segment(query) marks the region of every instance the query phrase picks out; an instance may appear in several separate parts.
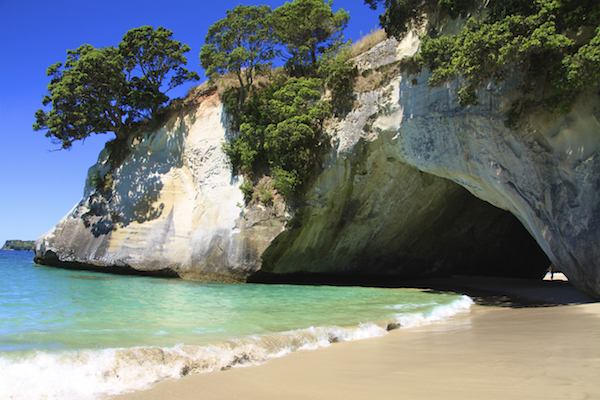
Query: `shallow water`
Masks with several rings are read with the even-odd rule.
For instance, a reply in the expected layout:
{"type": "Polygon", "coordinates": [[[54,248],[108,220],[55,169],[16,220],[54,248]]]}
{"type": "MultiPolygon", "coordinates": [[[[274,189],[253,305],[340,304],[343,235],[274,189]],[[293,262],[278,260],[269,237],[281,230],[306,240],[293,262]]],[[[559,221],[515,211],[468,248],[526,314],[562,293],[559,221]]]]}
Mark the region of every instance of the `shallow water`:
{"type": "Polygon", "coordinates": [[[240,364],[253,364],[297,350],[321,347],[333,342],[384,335],[389,324],[399,324],[406,327],[448,317],[470,307],[471,301],[464,296],[443,293],[425,293],[419,290],[348,287],[279,285],[234,285],[201,283],[170,279],[112,275],[83,271],[74,271],[38,266],[32,262],[33,253],[0,251],[0,272],[3,276],[0,294],[0,398],[93,398],[99,395],[140,389],[157,380],[193,373],[217,370],[240,364]]]}

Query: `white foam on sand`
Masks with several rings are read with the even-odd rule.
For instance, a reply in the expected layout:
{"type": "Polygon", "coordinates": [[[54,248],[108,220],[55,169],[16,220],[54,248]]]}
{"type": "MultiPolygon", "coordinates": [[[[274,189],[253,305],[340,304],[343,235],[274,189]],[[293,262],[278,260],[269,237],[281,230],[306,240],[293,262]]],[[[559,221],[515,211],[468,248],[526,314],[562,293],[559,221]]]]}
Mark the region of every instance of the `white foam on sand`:
{"type": "Polygon", "coordinates": [[[395,320],[375,323],[364,323],[354,327],[325,326],[290,331],[277,334],[257,336],[225,341],[209,346],[178,345],[170,348],[148,347],[138,347],[123,349],[87,350],[58,354],[39,352],[28,358],[14,361],[0,358],[0,399],[94,399],[104,395],[115,395],[121,393],[146,389],[152,384],[167,378],[178,378],[189,374],[210,372],[240,366],[257,365],[271,358],[281,357],[297,350],[308,350],[328,346],[332,343],[384,336],[390,327],[401,327],[405,328],[422,325],[448,318],[470,308],[473,302],[469,297],[463,296],[450,304],[436,307],[427,312],[406,312],[395,315],[395,320]]]}

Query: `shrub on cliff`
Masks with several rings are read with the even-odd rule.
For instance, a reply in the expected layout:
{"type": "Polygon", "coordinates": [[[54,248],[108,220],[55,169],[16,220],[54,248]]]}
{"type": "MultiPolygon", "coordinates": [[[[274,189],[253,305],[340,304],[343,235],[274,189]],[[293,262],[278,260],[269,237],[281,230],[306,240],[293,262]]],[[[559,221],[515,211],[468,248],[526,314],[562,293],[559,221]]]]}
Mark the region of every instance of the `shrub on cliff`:
{"type": "MultiPolygon", "coordinates": [[[[433,73],[428,84],[435,86],[462,76],[466,82],[459,92],[459,103],[465,106],[478,104],[477,90],[489,81],[499,83],[514,73],[521,74],[523,83],[521,89],[524,97],[515,102],[508,114],[510,125],[514,125],[522,113],[531,107],[541,106],[564,113],[568,113],[579,94],[585,89],[600,84],[600,2],[586,0],[515,0],[511,1],[492,1],[486,4],[484,9],[479,9],[479,18],[470,18],[464,28],[457,36],[438,36],[433,31],[421,41],[421,52],[416,58],[433,73]]],[[[409,24],[422,21],[424,13],[436,8],[452,17],[476,11],[476,3],[464,0],[393,1],[385,0],[386,10],[380,20],[389,35],[400,36],[407,31],[409,24]],[[405,18],[394,18],[400,3],[411,11],[404,14],[405,18]]],[[[365,0],[374,8],[384,0],[365,0]]]]}
{"type": "MultiPolygon", "coordinates": [[[[250,175],[269,169],[274,173],[275,185],[279,192],[287,196],[293,194],[294,190],[302,184],[309,175],[311,170],[319,164],[322,142],[322,122],[331,112],[331,104],[321,99],[322,80],[315,78],[298,78],[281,76],[264,90],[255,92],[245,106],[245,113],[235,114],[240,133],[236,139],[224,145],[225,152],[239,172],[250,175]]],[[[235,92],[229,92],[229,99],[225,96],[225,104],[235,102],[235,92]]]]}
{"type": "Polygon", "coordinates": [[[418,27],[425,21],[425,17],[427,13],[435,12],[455,18],[466,13],[475,7],[476,0],[365,0],[363,1],[376,11],[380,5],[384,7],[384,12],[379,16],[380,24],[385,30],[389,37],[394,36],[399,40],[412,28],[418,27]]]}

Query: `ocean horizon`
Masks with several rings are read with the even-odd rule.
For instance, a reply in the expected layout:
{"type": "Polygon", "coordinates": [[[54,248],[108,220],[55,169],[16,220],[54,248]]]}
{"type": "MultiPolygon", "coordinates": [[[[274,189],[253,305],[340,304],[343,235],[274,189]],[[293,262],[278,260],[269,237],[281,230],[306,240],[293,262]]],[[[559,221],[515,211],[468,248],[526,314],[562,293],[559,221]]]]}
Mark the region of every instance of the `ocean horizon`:
{"type": "Polygon", "coordinates": [[[3,289],[0,295],[0,398],[89,399],[144,389],[163,379],[257,364],[300,350],[316,349],[337,342],[383,336],[391,328],[408,328],[445,319],[468,310],[473,303],[469,297],[457,294],[428,292],[417,289],[374,288],[369,287],[262,284],[221,284],[71,270],[40,266],[33,263],[33,253],[24,251],[0,251],[0,268],[3,274],[3,289]]]}

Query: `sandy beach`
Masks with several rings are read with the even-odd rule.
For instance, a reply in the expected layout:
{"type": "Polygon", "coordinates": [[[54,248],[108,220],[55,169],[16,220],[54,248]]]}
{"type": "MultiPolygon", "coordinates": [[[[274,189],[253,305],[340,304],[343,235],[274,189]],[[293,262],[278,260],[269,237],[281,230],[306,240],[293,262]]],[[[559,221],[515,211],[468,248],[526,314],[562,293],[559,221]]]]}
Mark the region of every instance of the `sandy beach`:
{"type": "Polygon", "coordinates": [[[442,322],[420,327],[393,330],[383,337],[333,344],[328,347],[311,351],[300,351],[284,357],[270,360],[262,365],[189,376],[157,383],[150,390],[111,397],[118,400],[202,399],[380,399],[600,399],[600,304],[577,291],[568,282],[555,277],[555,281],[537,281],[493,278],[458,278],[416,282],[411,286],[442,290],[450,290],[471,296],[477,302],[468,313],[442,322]]]}

